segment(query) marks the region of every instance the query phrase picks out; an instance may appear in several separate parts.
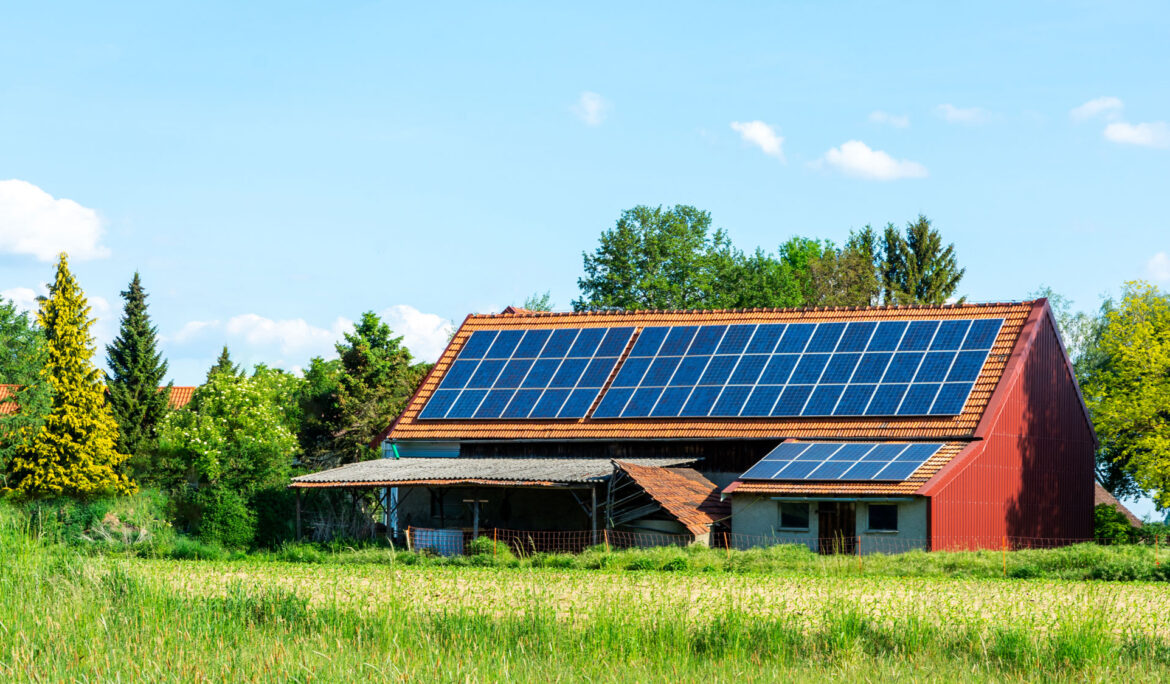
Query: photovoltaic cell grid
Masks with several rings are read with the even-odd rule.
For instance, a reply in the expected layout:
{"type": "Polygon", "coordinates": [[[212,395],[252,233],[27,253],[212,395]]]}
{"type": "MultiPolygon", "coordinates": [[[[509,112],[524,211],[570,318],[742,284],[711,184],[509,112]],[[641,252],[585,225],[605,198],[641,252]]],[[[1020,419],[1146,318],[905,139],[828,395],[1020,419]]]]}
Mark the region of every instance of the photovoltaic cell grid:
{"type": "Polygon", "coordinates": [[[645,327],[592,416],[596,418],[691,417],[896,416],[959,415],[1003,323],[1003,319],[952,319],[942,320],[645,327]]]}
{"type": "Polygon", "coordinates": [[[633,327],[598,328],[477,331],[471,335],[418,417],[425,419],[470,419],[583,418],[612,371],[633,333],[633,327]]]}
{"type": "Polygon", "coordinates": [[[740,477],[744,479],[773,480],[902,481],[907,479],[942,447],[943,443],[782,443],[740,477]]]}

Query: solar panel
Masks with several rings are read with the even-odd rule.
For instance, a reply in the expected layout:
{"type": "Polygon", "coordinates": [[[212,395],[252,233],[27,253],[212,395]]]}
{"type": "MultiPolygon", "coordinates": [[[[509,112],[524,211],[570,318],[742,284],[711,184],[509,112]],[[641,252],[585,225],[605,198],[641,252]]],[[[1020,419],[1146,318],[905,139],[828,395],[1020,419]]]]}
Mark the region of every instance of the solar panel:
{"type": "Polygon", "coordinates": [[[875,443],[871,442],[849,443],[809,443],[787,442],[779,445],[742,475],[739,479],[760,480],[882,481],[901,481],[909,478],[942,447],[943,443],[875,443]]]}
{"type": "Polygon", "coordinates": [[[643,328],[609,391],[631,388],[609,400],[604,398],[592,416],[596,418],[684,417],[885,416],[957,415],[961,412],[1002,325],[1004,319],[953,319],[909,321],[870,321],[780,324],[655,327],[643,328]]]}
{"type": "MultiPolygon", "coordinates": [[[[463,419],[580,418],[585,416],[613,371],[633,334],[633,327],[476,331],[471,334],[435,392],[420,413],[419,419],[463,419]]],[[[627,374],[631,395],[642,380],[635,363],[627,374]]],[[[647,367],[655,360],[652,354],[642,359],[647,367]]],[[[664,339],[671,329],[661,328],[660,335],[664,339]]]]}

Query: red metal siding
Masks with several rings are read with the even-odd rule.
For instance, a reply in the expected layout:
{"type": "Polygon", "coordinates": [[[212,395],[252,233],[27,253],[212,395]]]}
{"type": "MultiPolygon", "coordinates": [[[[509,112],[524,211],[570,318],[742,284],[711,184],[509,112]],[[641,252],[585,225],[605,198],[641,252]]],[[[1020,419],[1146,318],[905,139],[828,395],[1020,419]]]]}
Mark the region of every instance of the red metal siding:
{"type": "Polygon", "coordinates": [[[1052,544],[1091,538],[1092,524],[1095,438],[1047,305],[1040,304],[1029,319],[976,435],[983,437],[920,491],[930,497],[930,528],[933,548],[998,548],[1007,537],[1014,543],[1052,544]]]}

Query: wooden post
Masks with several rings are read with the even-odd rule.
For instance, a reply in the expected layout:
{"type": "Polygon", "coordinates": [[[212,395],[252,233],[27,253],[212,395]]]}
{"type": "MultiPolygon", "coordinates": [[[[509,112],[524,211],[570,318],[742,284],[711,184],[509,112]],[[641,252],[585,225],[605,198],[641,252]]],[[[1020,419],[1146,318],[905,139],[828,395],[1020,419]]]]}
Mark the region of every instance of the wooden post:
{"type": "Polygon", "coordinates": [[[603,535],[605,547],[607,554],[610,550],[609,540],[608,537],[608,527],[603,530],[603,535]]]}
{"type": "Polygon", "coordinates": [[[493,527],[492,541],[493,539],[493,556],[497,555],[497,529],[493,527]]]}
{"type": "Polygon", "coordinates": [[[859,535],[857,535],[856,540],[856,550],[857,562],[859,573],[862,569],[861,548],[861,541],[862,537],[859,535]]]}
{"type": "Polygon", "coordinates": [[[1007,542],[1007,538],[1004,534],[1002,545],[1002,555],[1003,571],[1003,575],[1006,579],[1006,558],[1007,542]]]}
{"type": "Polygon", "coordinates": [[[598,541],[597,537],[598,529],[598,519],[597,515],[598,509],[596,485],[590,489],[591,493],[591,518],[592,540],[592,545],[596,545],[598,541]]]}
{"type": "Polygon", "coordinates": [[[301,542],[301,488],[296,488],[296,540],[301,542]]]}
{"type": "Polygon", "coordinates": [[[407,548],[408,551],[413,551],[411,533],[411,529],[409,525],[405,531],[405,536],[407,548]]]}
{"type": "Polygon", "coordinates": [[[729,533],[724,531],[724,537],[726,553],[728,560],[730,559],[730,550],[731,550],[730,546],[729,533]]]}

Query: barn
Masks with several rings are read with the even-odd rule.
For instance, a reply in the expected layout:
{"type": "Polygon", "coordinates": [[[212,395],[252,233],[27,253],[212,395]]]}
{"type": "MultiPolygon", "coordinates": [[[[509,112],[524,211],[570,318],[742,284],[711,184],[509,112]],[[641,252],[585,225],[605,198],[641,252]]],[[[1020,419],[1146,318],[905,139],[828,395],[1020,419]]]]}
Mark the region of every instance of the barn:
{"type": "Polygon", "coordinates": [[[1052,544],[1089,539],[1093,528],[1095,436],[1047,301],[856,308],[575,312],[533,312],[510,307],[500,314],[468,316],[401,414],[378,439],[386,458],[295,478],[293,488],[377,488],[390,527],[460,530],[502,529],[580,535],[584,544],[612,531],[670,534],[701,543],[740,546],[795,542],[823,552],[867,552],[911,549],[999,548],[1004,544],[1052,544]]]}

